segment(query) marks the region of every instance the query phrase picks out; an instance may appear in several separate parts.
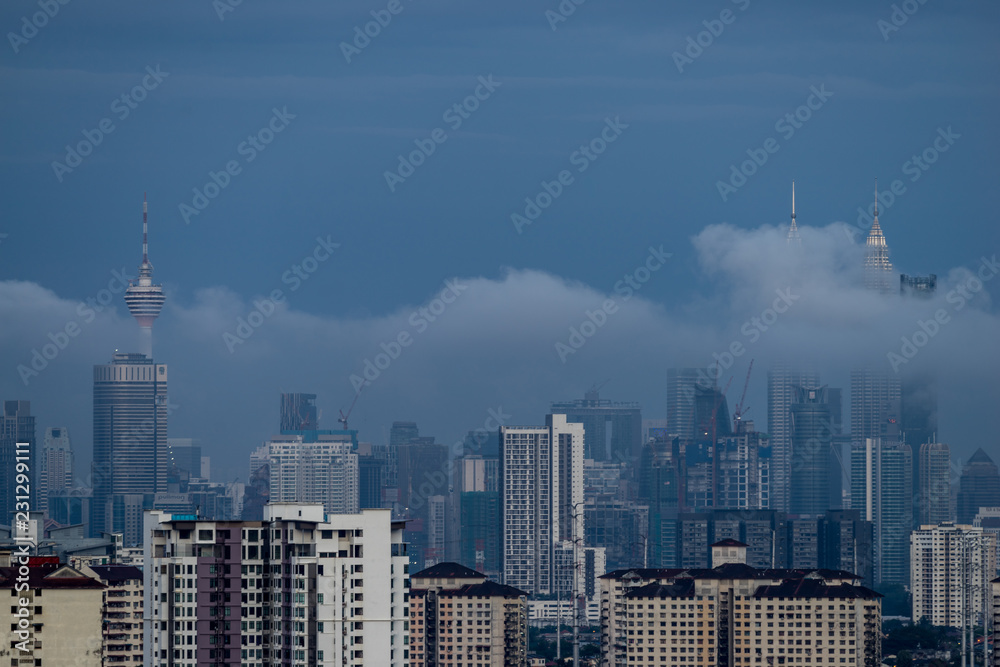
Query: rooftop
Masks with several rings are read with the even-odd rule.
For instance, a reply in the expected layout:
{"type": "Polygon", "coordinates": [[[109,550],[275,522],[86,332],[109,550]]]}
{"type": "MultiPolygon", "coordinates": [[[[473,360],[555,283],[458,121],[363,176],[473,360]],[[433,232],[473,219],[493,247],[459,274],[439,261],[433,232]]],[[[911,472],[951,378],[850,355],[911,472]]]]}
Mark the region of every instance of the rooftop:
{"type": "MultiPolygon", "coordinates": [[[[105,589],[104,585],[98,581],[67,565],[47,564],[42,564],[35,566],[29,567],[28,582],[29,589],[105,589]]],[[[18,567],[0,567],[0,588],[7,589],[13,589],[18,583],[18,567]]]]}
{"type": "Polygon", "coordinates": [[[111,583],[119,583],[132,580],[143,581],[143,572],[135,566],[119,565],[109,565],[99,566],[95,565],[90,568],[103,581],[111,583]]]}
{"type": "Polygon", "coordinates": [[[411,580],[421,578],[425,579],[448,578],[471,578],[486,579],[485,575],[482,573],[457,563],[449,562],[443,562],[432,566],[410,576],[411,580]]]}

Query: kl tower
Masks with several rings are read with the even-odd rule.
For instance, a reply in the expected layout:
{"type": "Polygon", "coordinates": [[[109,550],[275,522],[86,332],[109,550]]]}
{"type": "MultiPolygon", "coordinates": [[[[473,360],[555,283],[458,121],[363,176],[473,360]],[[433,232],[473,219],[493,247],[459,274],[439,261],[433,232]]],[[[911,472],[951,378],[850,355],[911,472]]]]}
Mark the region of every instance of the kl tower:
{"type": "Polygon", "coordinates": [[[148,358],[152,359],[152,329],[153,321],[158,317],[164,304],[165,300],[161,286],[152,282],[153,267],[148,258],[148,237],[147,204],[144,192],[143,213],[143,228],[142,261],[139,267],[139,276],[137,282],[130,282],[124,297],[130,312],[137,321],[140,328],[140,352],[148,358]]]}

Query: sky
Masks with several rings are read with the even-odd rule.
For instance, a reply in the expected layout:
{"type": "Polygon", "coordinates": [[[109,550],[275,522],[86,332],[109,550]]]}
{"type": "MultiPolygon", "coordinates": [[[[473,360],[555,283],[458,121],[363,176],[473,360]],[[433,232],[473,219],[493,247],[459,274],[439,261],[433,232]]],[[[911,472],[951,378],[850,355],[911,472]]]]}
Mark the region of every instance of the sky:
{"type": "Polygon", "coordinates": [[[154,357],[170,365],[170,436],[199,438],[219,480],[245,476],[250,452],[277,429],[279,391],[316,392],[326,429],[356,400],[349,422],[363,441],[385,443],[393,420],[417,421],[422,432],[449,444],[499,411],[507,423],[541,424],[550,402],[571,399],[600,383],[602,398],[641,402],[646,419],[666,417],[666,368],[723,362],[720,383],[733,379],[728,402],[737,402],[750,359],[755,361],[746,403],[760,426],[766,422],[766,368],[788,355],[817,359],[825,382],[848,389],[851,365],[870,363],[895,371],[932,370],[940,380],[939,436],[963,459],[979,447],[999,458],[997,280],[998,83],[1000,6],[989,2],[802,3],[744,0],[689,4],[598,0],[486,3],[428,0],[314,2],[48,3],[17,0],[0,8],[2,90],[0,164],[0,399],[30,399],[39,427],[69,427],[83,478],[91,452],[92,367],[139,343],[120,288],[141,262],[142,197],[149,201],[150,258],[168,301],[154,328],[154,357]],[[932,302],[879,297],[858,287],[876,177],[881,194],[879,216],[897,272],[939,276],[932,302]],[[18,369],[69,326],[77,332],[35,375],[18,369]],[[785,244],[794,180],[801,254],[785,244]]]}

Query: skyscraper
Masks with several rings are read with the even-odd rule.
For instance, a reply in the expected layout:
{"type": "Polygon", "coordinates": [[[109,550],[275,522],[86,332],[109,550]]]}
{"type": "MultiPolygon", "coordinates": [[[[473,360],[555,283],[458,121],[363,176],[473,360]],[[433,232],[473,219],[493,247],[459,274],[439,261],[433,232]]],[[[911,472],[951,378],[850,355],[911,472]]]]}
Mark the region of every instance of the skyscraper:
{"type": "Polygon", "coordinates": [[[900,274],[900,294],[904,296],[914,296],[927,297],[933,294],[936,289],[936,274],[931,274],[928,276],[910,276],[906,274],[900,274]]]}
{"type": "Polygon", "coordinates": [[[916,513],[918,526],[931,524],[936,525],[949,521],[951,517],[951,489],[950,478],[951,470],[950,449],[948,445],[943,443],[924,443],[919,446],[919,458],[918,472],[919,476],[916,513]]]}
{"type": "Polygon", "coordinates": [[[202,471],[202,449],[196,440],[189,438],[167,438],[169,466],[173,469],[186,472],[189,479],[197,479],[207,477],[202,471]]]}
{"type": "Polygon", "coordinates": [[[830,401],[830,390],[826,387],[797,387],[795,402],[790,406],[792,451],[791,472],[791,496],[788,511],[793,514],[816,516],[823,514],[829,509],[835,509],[840,506],[830,507],[832,497],[839,497],[841,472],[840,461],[833,448],[834,442],[833,410],[830,401]]]}
{"type": "Polygon", "coordinates": [[[91,526],[91,536],[99,537],[106,532],[123,533],[127,547],[142,542],[142,495],[166,491],[168,466],[167,425],[168,414],[167,365],[154,363],[147,355],[132,353],[115,353],[111,364],[94,366],[93,415],[93,453],[92,476],[93,492],[91,526]],[[140,498],[137,508],[135,495],[140,498]]]}
{"type": "Polygon", "coordinates": [[[859,442],[867,438],[880,438],[886,441],[899,441],[901,437],[901,384],[899,378],[882,369],[859,368],[851,370],[851,438],[859,442]]]}
{"type": "Polygon", "coordinates": [[[407,443],[389,447],[395,450],[397,463],[398,505],[399,510],[407,521],[406,538],[410,546],[411,566],[417,569],[424,569],[426,551],[435,548],[430,544],[431,514],[431,498],[449,493],[450,487],[448,446],[435,442],[434,437],[412,437],[407,443]]]}
{"type": "Polygon", "coordinates": [[[957,517],[959,524],[972,525],[976,515],[982,507],[1000,507],[1000,475],[996,464],[980,447],[967,462],[963,469],[959,482],[957,517]]]}
{"type": "Polygon", "coordinates": [[[459,559],[462,564],[490,576],[500,576],[500,536],[497,530],[501,523],[499,484],[499,459],[486,459],[476,456],[468,456],[459,460],[456,472],[456,492],[459,504],[459,559]]]}
{"type": "Polygon", "coordinates": [[[49,494],[73,488],[74,475],[73,454],[67,429],[63,427],[50,427],[45,430],[38,480],[38,511],[48,511],[48,500],[49,494]]]}
{"type": "Polygon", "coordinates": [[[563,573],[556,572],[555,549],[584,538],[583,479],[583,453],[584,429],[582,424],[568,422],[565,415],[547,415],[545,427],[501,426],[501,433],[502,563],[504,583],[524,590],[533,595],[546,595],[554,592],[555,582],[563,573]]]}
{"type": "Polygon", "coordinates": [[[671,438],[664,430],[651,432],[652,437],[643,447],[639,468],[639,502],[649,507],[649,521],[647,551],[649,565],[653,567],[675,567],[677,560],[677,527],[681,488],[679,477],[679,459],[677,439],[671,438]]]}
{"type": "Polygon", "coordinates": [[[280,407],[280,431],[309,431],[318,429],[317,409],[315,404],[316,394],[294,393],[282,393],[280,407]]]}
{"type": "Polygon", "coordinates": [[[891,292],[895,283],[892,264],[889,259],[889,250],[878,220],[878,193],[876,184],[874,219],[873,224],[866,241],[864,272],[865,276],[865,286],[869,289],[885,293],[891,292]]]}
{"type": "MultiPolygon", "coordinates": [[[[0,488],[3,492],[0,502],[0,523],[12,525],[16,506],[15,496],[21,494],[15,493],[18,459],[28,456],[29,470],[35,473],[38,456],[35,445],[35,418],[30,413],[30,401],[9,400],[3,402],[3,412],[0,416],[0,488]],[[18,448],[16,443],[28,443],[27,447],[18,448]]],[[[30,484],[29,506],[32,511],[38,509],[37,500],[37,484],[30,484]]]]}
{"type": "Polygon", "coordinates": [[[704,369],[688,368],[669,368],[667,372],[667,428],[669,433],[687,439],[692,437],[694,432],[694,411],[695,391],[698,386],[711,387],[715,382],[708,377],[704,369]]]}
{"type": "Polygon", "coordinates": [[[867,438],[863,441],[853,443],[851,455],[851,507],[861,513],[860,519],[874,523],[875,585],[888,583],[905,584],[909,582],[909,534],[912,529],[912,454],[909,446],[898,442],[885,442],[877,438],[867,438]]]}
{"type": "Polygon", "coordinates": [[[790,499],[790,481],[792,454],[791,406],[795,400],[795,387],[819,387],[819,373],[807,366],[781,362],[775,364],[769,369],[767,386],[768,396],[768,433],[770,437],[771,454],[770,471],[770,508],[780,511],[788,511],[790,499]]]}
{"type": "Polygon", "coordinates": [[[154,320],[159,316],[165,301],[165,297],[161,286],[152,282],[153,267],[148,258],[148,239],[147,204],[144,193],[143,212],[143,258],[139,268],[138,282],[130,284],[125,293],[125,300],[130,312],[137,321],[140,328],[140,352],[146,356],[152,359],[152,328],[154,320]]]}
{"type": "Polygon", "coordinates": [[[551,414],[564,414],[569,422],[575,422],[584,424],[585,439],[584,446],[584,458],[599,461],[632,462],[638,458],[641,445],[642,425],[641,411],[638,402],[615,402],[600,399],[597,388],[586,391],[585,398],[572,401],[552,403],[551,414]]]}
{"type": "Polygon", "coordinates": [[[900,392],[900,408],[902,439],[916,450],[921,444],[935,441],[938,430],[937,410],[938,406],[937,382],[933,374],[930,370],[908,370],[901,373],[900,392]]]}

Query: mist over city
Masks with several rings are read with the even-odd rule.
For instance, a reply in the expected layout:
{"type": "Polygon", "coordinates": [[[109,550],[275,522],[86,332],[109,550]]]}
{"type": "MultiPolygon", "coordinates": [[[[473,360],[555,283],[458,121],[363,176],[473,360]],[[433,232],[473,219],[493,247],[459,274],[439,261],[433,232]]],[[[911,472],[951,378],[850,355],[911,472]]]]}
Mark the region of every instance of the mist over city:
{"type": "MultiPolygon", "coordinates": [[[[1000,603],[996,539],[1000,538],[1000,342],[997,123],[1000,7],[981,1],[811,4],[733,0],[689,6],[592,0],[471,4],[445,0],[255,2],[214,0],[156,6],[23,0],[0,9],[4,29],[0,238],[0,585],[44,590],[49,574],[79,579],[80,596],[143,596],[127,648],[97,622],[64,631],[98,664],[129,651],[144,664],[443,664],[452,648],[435,644],[435,596],[505,599],[503,664],[629,664],[643,649],[602,613],[667,598],[706,605],[732,581],[755,581],[753,598],[851,599],[858,622],[855,664],[987,664],[1000,603]],[[376,631],[328,614],[333,567],[355,571],[390,582],[385,598],[350,613],[391,619],[376,631]],[[288,595],[280,582],[246,576],[284,566],[309,579],[297,629],[266,601],[288,595]],[[962,544],[961,600],[940,601],[932,591],[942,539],[962,544]],[[207,605],[208,555],[244,593],[231,607],[207,605]],[[154,587],[176,585],[152,561],[194,576],[189,609],[151,597],[154,587]],[[323,619],[367,639],[367,655],[322,635],[323,619]],[[216,615],[239,615],[267,644],[220,624],[216,615]]],[[[735,643],[702,642],[687,664],[734,664],[735,643]]],[[[755,640],[755,664],[800,657],[755,640]]],[[[669,664],[686,638],[668,640],[650,664],[669,664]]],[[[718,628],[736,621],[705,607],[718,628]]]]}

